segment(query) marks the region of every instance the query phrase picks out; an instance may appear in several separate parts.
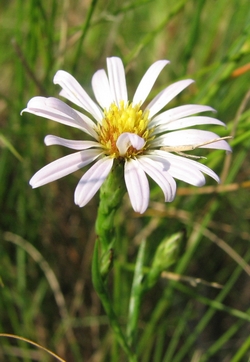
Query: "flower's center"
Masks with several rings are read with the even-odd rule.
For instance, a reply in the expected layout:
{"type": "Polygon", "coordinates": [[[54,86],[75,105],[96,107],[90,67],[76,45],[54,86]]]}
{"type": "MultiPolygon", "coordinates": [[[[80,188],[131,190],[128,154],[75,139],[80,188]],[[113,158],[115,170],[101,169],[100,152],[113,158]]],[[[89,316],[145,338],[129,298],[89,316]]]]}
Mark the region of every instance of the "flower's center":
{"type": "Polygon", "coordinates": [[[149,111],[141,111],[140,105],[125,104],[122,100],[119,107],[114,102],[108,110],[104,109],[104,117],[101,124],[97,124],[97,132],[99,136],[99,141],[104,147],[106,154],[116,158],[122,157],[129,158],[143,153],[147,146],[147,141],[151,140],[152,130],[147,129],[149,121],[148,117],[149,111]],[[139,149],[136,148],[131,145],[127,149],[125,154],[121,154],[120,150],[117,146],[117,140],[123,133],[133,134],[139,136],[145,141],[143,147],[139,149]]]}

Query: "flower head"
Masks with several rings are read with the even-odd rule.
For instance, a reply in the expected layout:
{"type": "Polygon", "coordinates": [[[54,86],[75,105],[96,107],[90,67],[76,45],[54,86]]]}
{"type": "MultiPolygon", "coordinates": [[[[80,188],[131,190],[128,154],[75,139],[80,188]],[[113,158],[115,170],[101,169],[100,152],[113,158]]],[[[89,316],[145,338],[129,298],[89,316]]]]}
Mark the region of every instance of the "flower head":
{"type": "Polygon", "coordinates": [[[78,151],[74,153],[56,160],[39,170],[30,180],[31,186],[35,188],[56,180],[92,163],[94,164],[84,173],[75,190],[75,203],[81,207],[86,205],[99,189],[109,174],[116,159],[124,164],[124,179],[133,209],[138,212],[142,213],[147,209],[149,201],[149,185],[147,176],[151,177],[162,189],[166,203],[174,199],[176,191],[176,185],[175,178],[196,186],[201,186],[205,184],[204,172],[219,183],[219,177],[208,167],[194,160],[175,153],[202,147],[230,151],[230,147],[225,140],[219,139],[217,135],[209,131],[188,128],[192,126],[208,124],[225,125],[219,120],[206,116],[194,116],[195,114],[208,111],[214,111],[211,107],[202,105],[187,105],[181,106],[161,112],[164,107],[177,95],[193,82],[193,80],[181,80],[165,88],[144,108],[143,105],[161,71],[169,63],[166,59],[158,61],[151,65],[141,80],[132,100],[128,101],[125,73],[123,63],[119,57],[107,58],[107,73],[103,69],[96,72],[92,79],[92,87],[97,103],[93,101],[77,81],[67,72],[59,70],[54,77],[54,83],[60,85],[62,89],[60,95],[71,101],[88,113],[91,117],[72,108],[62,101],[56,98],[35,97],[30,100],[25,111],[76,128],[87,134],[93,140],[70,140],[51,135],[45,137],[45,145],[61,145],[78,151]]]}

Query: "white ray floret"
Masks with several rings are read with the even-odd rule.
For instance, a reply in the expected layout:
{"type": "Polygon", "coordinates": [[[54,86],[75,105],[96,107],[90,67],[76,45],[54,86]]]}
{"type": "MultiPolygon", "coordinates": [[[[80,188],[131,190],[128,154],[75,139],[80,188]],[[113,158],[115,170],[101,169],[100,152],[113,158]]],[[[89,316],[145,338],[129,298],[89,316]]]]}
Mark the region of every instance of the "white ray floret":
{"type": "Polygon", "coordinates": [[[113,162],[113,158],[103,158],[98,161],[83,175],[78,184],[75,191],[75,203],[81,207],[86,205],[99,189],[107,177],[112,168],[113,162]]]}
{"type": "Polygon", "coordinates": [[[132,159],[125,162],[125,181],[129,196],[133,209],[141,213],[145,212],[148,206],[149,200],[149,184],[146,176],[137,159],[132,159]]]}
{"type": "Polygon", "coordinates": [[[139,104],[139,103],[143,104],[150,92],[155,82],[163,68],[170,62],[166,60],[159,60],[151,65],[141,80],[137,88],[133,98],[133,104],[139,104]]]}

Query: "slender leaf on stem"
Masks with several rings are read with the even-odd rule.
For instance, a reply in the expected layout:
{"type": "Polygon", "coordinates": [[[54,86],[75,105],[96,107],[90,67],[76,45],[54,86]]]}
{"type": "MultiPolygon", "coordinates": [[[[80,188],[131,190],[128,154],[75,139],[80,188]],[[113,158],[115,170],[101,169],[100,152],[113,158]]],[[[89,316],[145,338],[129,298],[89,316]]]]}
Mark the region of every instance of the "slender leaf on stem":
{"type": "Polygon", "coordinates": [[[133,347],[136,343],[138,328],[138,323],[139,315],[141,308],[141,300],[144,289],[142,284],[142,280],[144,275],[143,271],[144,261],[146,242],[144,239],[141,243],[137,257],[135,268],[133,281],[130,298],[129,307],[129,311],[127,329],[127,336],[129,345],[133,347]]]}

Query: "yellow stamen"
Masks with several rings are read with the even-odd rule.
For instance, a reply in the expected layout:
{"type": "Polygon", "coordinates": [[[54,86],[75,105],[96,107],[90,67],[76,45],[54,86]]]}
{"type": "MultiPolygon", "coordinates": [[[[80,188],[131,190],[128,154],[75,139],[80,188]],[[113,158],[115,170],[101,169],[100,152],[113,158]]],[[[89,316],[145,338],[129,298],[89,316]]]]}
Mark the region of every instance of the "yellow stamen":
{"type": "Polygon", "coordinates": [[[143,149],[138,151],[131,146],[124,157],[127,158],[138,155],[138,154],[142,154],[146,147],[150,136],[153,131],[148,129],[148,125],[149,121],[148,117],[149,113],[148,111],[142,111],[139,104],[138,105],[126,104],[121,100],[119,108],[115,103],[112,103],[109,109],[104,111],[104,117],[101,124],[97,124],[97,132],[99,136],[99,142],[104,146],[106,154],[111,156],[117,158],[121,157],[118,149],[116,145],[117,139],[121,134],[126,132],[133,133],[141,137],[146,141],[143,149]]]}

